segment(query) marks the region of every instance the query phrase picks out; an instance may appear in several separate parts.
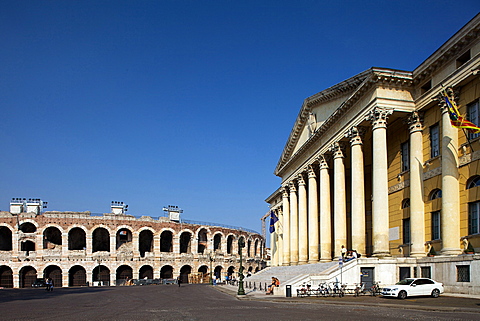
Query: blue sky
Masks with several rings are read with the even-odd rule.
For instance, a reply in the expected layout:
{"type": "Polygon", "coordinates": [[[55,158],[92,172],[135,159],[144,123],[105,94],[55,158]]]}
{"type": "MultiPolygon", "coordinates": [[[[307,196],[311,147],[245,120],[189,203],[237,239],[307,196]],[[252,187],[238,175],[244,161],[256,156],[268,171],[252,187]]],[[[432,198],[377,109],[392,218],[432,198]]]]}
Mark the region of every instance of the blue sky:
{"type": "Polygon", "coordinates": [[[40,198],[49,202],[48,210],[108,212],[111,200],[129,203],[129,214],[161,216],[163,206],[173,204],[184,209],[183,218],[245,227],[261,232],[260,218],[269,210],[264,199],[279,187],[280,180],[273,172],[302,103],[303,99],[373,66],[412,70],[480,11],[480,2],[474,1],[200,1],[1,1],[0,6],[0,210],[8,210],[11,197],[40,198]]]}

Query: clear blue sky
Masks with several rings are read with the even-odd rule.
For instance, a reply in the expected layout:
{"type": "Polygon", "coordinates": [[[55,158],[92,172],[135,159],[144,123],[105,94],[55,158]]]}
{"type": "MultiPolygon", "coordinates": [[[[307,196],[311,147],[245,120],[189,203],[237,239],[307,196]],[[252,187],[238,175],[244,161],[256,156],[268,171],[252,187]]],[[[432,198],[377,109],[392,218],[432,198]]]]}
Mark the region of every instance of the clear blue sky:
{"type": "Polygon", "coordinates": [[[119,200],[129,204],[129,215],[162,216],[162,207],[171,204],[184,208],[183,218],[241,226],[261,231],[260,219],[269,209],[264,199],[279,187],[280,180],[273,172],[304,98],[314,94],[373,66],[412,70],[480,11],[480,1],[243,1],[1,1],[0,6],[0,210],[8,210],[11,197],[40,198],[49,202],[48,210],[109,212],[110,201],[119,200]]]}

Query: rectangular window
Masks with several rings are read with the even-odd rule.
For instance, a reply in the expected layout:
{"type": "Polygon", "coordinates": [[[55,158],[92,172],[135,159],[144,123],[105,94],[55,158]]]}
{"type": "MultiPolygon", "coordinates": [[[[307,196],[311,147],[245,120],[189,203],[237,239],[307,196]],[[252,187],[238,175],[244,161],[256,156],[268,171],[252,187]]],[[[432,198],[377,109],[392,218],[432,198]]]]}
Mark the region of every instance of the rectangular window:
{"type": "Polygon", "coordinates": [[[469,235],[475,234],[479,234],[480,233],[479,228],[479,219],[480,205],[480,201],[478,201],[473,203],[469,203],[468,222],[468,231],[469,235]]]}
{"type": "Polygon", "coordinates": [[[409,141],[406,142],[401,144],[401,170],[402,172],[410,170],[409,169],[409,141]]]}
{"type": "Polygon", "coordinates": [[[421,277],[424,278],[431,278],[431,267],[421,267],[421,277]]]}
{"type": "Polygon", "coordinates": [[[432,240],[439,240],[440,238],[440,211],[435,211],[437,212],[432,212],[431,217],[432,240]]]}
{"type": "Polygon", "coordinates": [[[439,126],[440,125],[436,124],[430,127],[430,142],[431,154],[431,158],[438,156],[439,156],[440,152],[439,133],[439,126]]]}
{"type": "Polygon", "coordinates": [[[408,219],[403,219],[403,244],[410,244],[410,218],[406,218],[408,219]]]}
{"type": "MultiPolygon", "coordinates": [[[[477,99],[477,101],[468,105],[467,108],[468,120],[475,124],[476,126],[480,126],[479,115],[479,102],[477,99]]],[[[480,136],[480,133],[469,133],[469,138],[472,139],[476,138],[480,136]]]]}
{"type": "Polygon", "coordinates": [[[461,266],[456,266],[457,268],[457,282],[470,282],[470,266],[468,265],[459,265],[461,266]]]}

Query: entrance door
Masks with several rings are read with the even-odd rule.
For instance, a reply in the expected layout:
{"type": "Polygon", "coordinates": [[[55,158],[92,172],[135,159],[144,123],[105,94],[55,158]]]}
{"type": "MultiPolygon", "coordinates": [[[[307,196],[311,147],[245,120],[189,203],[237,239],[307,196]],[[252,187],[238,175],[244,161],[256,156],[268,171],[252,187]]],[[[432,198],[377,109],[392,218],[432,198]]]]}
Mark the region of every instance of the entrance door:
{"type": "Polygon", "coordinates": [[[410,267],[400,267],[399,273],[400,279],[399,281],[404,280],[406,278],[410,278],[411,276],[411,271],[410,267]]]}
{"type": "Polygon", "coordinates": [[[374,280],[374,268],[372,267],[361,267],[361,279],[365,286],[365,289],[370,289],[373,284],[374,280]]]}

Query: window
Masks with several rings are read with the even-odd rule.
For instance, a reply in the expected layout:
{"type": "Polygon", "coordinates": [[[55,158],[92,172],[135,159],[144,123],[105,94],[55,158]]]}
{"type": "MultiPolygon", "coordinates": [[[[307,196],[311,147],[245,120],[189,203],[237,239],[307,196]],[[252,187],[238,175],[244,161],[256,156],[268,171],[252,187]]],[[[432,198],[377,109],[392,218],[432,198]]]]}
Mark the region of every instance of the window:
{"type": "Polygon", "coordinates": [[[467,183],[466,189],[469,189],[478,186],[480,186],[480,176],[474,176],[470,178],[467,183]]]}
{"type": "Polygon", "coordinates": [[[409,141],[406,142],[401,144],[401,170],[402,172],[410,170],[409,169],[409,141]]]}
{"type": "Polygon", "coordinates": [[[408,219],[403,219],[403,244],[410,244],[410,218],[406,218],[408,219]]]}
{"type": "Polygon", "coordinates": [[[437,199],[442,197],[442,191],[439,189],[435,189],[430,193],[429,200],[432,200],[437,199]]]}
{"type": "Polygon", "coordinates": [[[480,233],[479,226],[479,219],[480,205],[480,201],[476,201],[478,202],[469,203],[468,216],[468,231],[469,235],[475,234],[479,234],[480,233]]]}
{"type": "Polygon", "coordinates": [[[469,60],[471,59],[471,57],[470,50],[469,50],[463,54],[459,57],[457,58],[456,63],[456,68],[458,68],[462,66],[464,64],[469,60]]]}
{"type": "Polygon", "coordinates": [[[432,233],[431,239],[434,240],[439,240],[440,238],[440,211],[436,211],[431,213],[431,227],[432,233]]]}
{"type": "Polygon", "coordinates": [[[436,124],[430,127],[430,140],[431,158],[438,156],[439,156],[440,152],[439,135],[439,126],[440,125],[436,124]]]}
{"type": "Polygon", "coordinates": [[[401,205],[402,207],[402,209],[409,208],[410,206],[410,199],[408,198],[403,200],[401,205]]]}
{"type": "Polygon", "coordinates": [[[426,278],[431,278],[431,267],[421,267],[421,277],[426,278]]]}
{"type": "MultiPolygon", "coordinates": [[[[467,108],[468,120],[475,124],[476,126],[480,125],[479,116],[479,102],[477,99],[477,101],[468,105],[467,108]]],[[[469,133],[469,138],[472,139],[476,138],[480,136],[480,133],[469,133]]]]}
{"type": "Polygon", "coordinates": [[[432,83],[431,79],[427,81],[421,88],[421,94],[422,94],[426,92],[432,88],[432,83]]]}
{"type": "Polygon", "coordinates": [[[470,282],[470,266],[468,265],[459,265],[461,266],[456,266],[457,268],[457,282],[470,282]]]}

